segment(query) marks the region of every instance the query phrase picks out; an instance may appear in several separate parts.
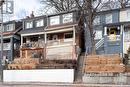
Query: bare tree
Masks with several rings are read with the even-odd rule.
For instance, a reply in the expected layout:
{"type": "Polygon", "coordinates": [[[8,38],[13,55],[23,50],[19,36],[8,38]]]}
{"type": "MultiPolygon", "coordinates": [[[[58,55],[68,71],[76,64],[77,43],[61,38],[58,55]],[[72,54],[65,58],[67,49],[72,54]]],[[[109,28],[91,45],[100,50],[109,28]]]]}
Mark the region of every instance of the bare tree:
{"type": "Polygon", "coordinates": [[[54,6],[55,10],[55,11],[59,12],[64,11],[68,11],[73,10],[76,6],[75,0],[40,0],[41,4],[46,4],[46,7],[49,8],[53,8],[54,6]]]}
{"type": "Polygon", "coordinates": [[[49,6],[51,6],[55,8],[58,12],[65,11],[69,11],[75,9],[73,8],[78,8],[81,13],[80,17],[79,17],[80,19],[78,20],[82,19],[84,23],[84,24],[88,25],[85,27],[85,30],[88,30],[90,38],[90,40],[89,40],[91,44],[91,46],[89,46],[90,51],[91,49],[90,53],[95,54],[96,54],[95,43],[95,39],[94,41],[95,35],[93,27],[93,22],[98,11],[99,11],[99,7],[101,7],[101,4],[102,6],[104,0],[41,0],[41,2],[48,5],[49,6]]]}
{"type": "Polygon", "coordinates": [[[120,2],[120,7],[123,8],[125,8],[128,3],[130,0],[118,0],[119,4],[120,2]]]}
{"type": "Polygon", "coordinates": [[[86,48],[87,51],[88,49],[92,51],[89,52],[92,54],[96,54],[95,43],[95,39],[94,41],[95,35],[95,34],[93,26],[93,22],[95,18],[95,15],[96,17],[98,10],[99,12],[99,8],[103,2],[102,0],[82,0],[82,4],[81,4],[76,0],[77,3],[76,3],[78,7],[82,13],[81,14],[82,19],[84,19],[84,24],[85,22],[87,26],[84,28],[88,31],[86,32],[89,32],[91,44],[91,46],[86,48]]]}

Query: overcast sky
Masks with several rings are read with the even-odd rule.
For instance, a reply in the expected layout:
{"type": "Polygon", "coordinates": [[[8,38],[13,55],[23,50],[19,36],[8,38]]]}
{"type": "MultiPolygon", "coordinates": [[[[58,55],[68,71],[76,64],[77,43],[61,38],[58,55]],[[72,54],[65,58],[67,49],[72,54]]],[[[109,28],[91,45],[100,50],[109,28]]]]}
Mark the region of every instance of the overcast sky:
{"type": "Polygon", "coordinates": [[[34,11],[36,15],[36,11],[37,11],[40,5],[38,4],[40,4],[39,1],[41,0],[14,0],[14,15],[17,17],[23,17],[23,16],[31,14],[32,11],[34,11]]]}
{"type": "Polygon", "coordinates": [[[21,19],[27,17],[25,16],[29,16],[32,12],[33,10],[36,15],[37,13],[37,12],[40,7],[40,2],[39,1],[41,0],[13,0],[14,2],[14,13],[9,16],[10,15],[5,15],[5,18],[9,20],[21,19]]]}

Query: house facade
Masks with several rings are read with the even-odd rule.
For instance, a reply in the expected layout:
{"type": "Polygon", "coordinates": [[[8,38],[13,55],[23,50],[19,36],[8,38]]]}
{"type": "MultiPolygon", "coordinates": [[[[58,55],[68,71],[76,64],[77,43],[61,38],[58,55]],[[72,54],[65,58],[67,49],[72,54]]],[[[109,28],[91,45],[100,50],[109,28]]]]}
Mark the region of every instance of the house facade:
{"type": "MultiPolygon", "coordinates": [[[[93,27],[94,27],[95,37],[95,45],[97,54],[122,54],[123,52],[123,26],[121,24],[119,18],[120,20],[120,10],[118,9],[113,9],[115,10],[103,11],[98,13],[94,20],[93,27]]],[[[87,39],[86,40],[87,42],[87,39]]]]}
{"type": "Polygon", "coordinates": [[[19,55],[20,41],[20,35],[18,33],[22,28],[22,22],[20,21],[11,21],[3,23],[3,60],[7,59],[9,61],[7,62],[12,62],[15,57],[19,57],[18,53],[19,55]]]}
{"type": "Polygon", "coordinates": [[[44,67],[51,68],[49,67],[58,68],[72,68],[76,67],[76,63],[79,55],[81,51],[81,28],[80,21],[78,17],[79,13],[76,11],[69,11],[71,12],[66,12],[45,16],[34,17],[32,13],[31,16],[26,18],[27,19],[23,19],[23,29],[18,33],[22,36],[21,37],[20,58],[15,59],[13,65],[9,65],[9,68],[12,69],[19,69],[23,68],[20,66],[20,68],[18,62],[20,62],[20,59],[24,60],[26,60],[22,62],[23,64],[24,65],[30,61],[31,60],[38,59],[35,61],[39,61],[38,64],[37,63],[35,67],[33,67],[29,65],[30,68],[46,68],[44,67]],[[15,68],[12,68],[13,67],[15,68]]]}

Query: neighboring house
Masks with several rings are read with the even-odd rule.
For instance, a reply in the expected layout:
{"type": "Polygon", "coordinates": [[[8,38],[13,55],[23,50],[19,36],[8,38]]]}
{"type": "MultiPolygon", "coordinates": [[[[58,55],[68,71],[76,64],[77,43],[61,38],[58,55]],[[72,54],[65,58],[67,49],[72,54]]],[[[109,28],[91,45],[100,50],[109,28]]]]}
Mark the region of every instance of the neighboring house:
{"type": "Polygon", "coordinates": [[[44,29],[47,25],[47,23],[46,16],[43,16],[35,17],[34,18],[33,13],[31,17],[26,17],[28,18],[23,19],[23,30],[22,30],[19,32],[21,36],[21,50],[20,48],[21,52],[20,51],[21,55],[20,53],[21,56],[19,57],[25,58],[29,57],[30,58],[43,58],[44,56],[43,54],[45,53],[40,51],[44,51],[45,42],[44,41],[45,36],[44,33],[44,29]],[[30,51],[30,53],[25,53],[26,50],[30,51]],[[24,55],[26,54],[27,56],[24,55]],[[36,52],[37,51],[39,52],[36,52]]]}
{"type": "Polygon", "coordinates": [[[20,21],[11,21],[3,23],[3,57],[4,61],[6,59],[8,59],[9,62],[12,62],[14,58],[19,57],[19,55],[17,54],[19,54],[20,40],[20,35],[18,34],[18,30],[19,32],[22,28],[22,22],[20,21]]]}
{"type": "Polygon", "coordinates": [[[97,41],[96,46],[97,53],[102,54],[102,53],[105,54],[118,54],[122,53],[122,35],[121,31],[122,32],[120,23],[119,22],[119,10],[117,9],[113,9],[115,10],[112,10],[100,12],[98,16],[96,16],[100,18],[99,19],[97,18],[94,19],[99,21],[97,22],[99,23],[95,23],[95,33],[96,31],[95,40],[97,41]]]}
{"type": "Polygon", "coordinates": [[[123,30],[122,29],[123,33],[123,39],[122,37],[123,41],[123,54],[127,54],[128,49],[130,46],[130,7],[126,7],[128,8],[122,9],[120,11],[120,19],[119,20],[122,26],[123,30]]]}
{"type": "MultiPolygon", "coordinates": [[[[95,39],[96,44],[96,48],[97,54],[123,54],[122,56],[127,53],[127,51],[130,46],[130,31],[129,27],[130,21],[130,7],[128,7],[124,9],[116,9],[105,11],[99,12],[95,18],[94,23],[95,39]]],[[[87,44],[87,40],[86,38],[86,42],[87,44]]]]}

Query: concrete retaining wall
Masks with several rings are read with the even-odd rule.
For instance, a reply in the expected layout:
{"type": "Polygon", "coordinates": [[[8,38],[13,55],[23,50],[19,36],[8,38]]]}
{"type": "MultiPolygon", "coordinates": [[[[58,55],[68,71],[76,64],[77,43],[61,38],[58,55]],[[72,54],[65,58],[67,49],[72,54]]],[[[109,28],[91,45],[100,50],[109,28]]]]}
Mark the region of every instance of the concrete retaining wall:
{"type": "Polygon", "coordinates": [[[119,85],[121,84],[124,85],[122,84],[126,85],[130,85],[130,74],[128,73],[94,73],[96,74],[92,73],[90,74],[84,74],[83,79],[82,77],[83,83],[92,84],[119,84],[119,85]]]}
{"type": "Polygon", "coordinates": [[[74,69],[45,69],[43,70],[4,70],[3,73],[3,81],[6,82],[64,82],[73,83],[74,79],[74,69]]]}

